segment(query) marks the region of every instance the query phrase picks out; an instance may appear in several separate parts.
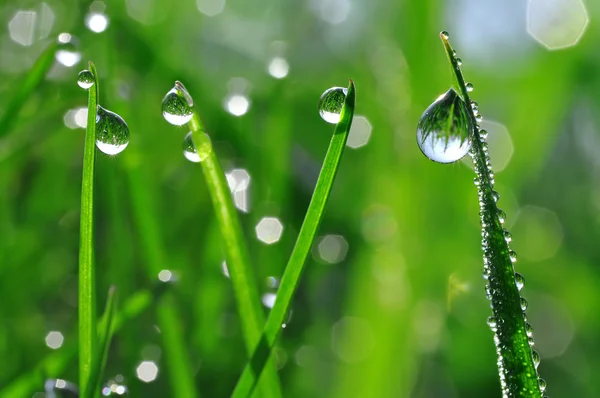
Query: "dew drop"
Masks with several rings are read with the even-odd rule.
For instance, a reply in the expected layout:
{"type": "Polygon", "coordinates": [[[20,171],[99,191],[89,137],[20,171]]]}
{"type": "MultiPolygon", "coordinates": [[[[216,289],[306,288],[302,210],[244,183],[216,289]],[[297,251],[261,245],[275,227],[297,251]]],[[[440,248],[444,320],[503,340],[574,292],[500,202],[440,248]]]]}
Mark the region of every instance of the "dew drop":
{"type": "Polygon", "coordinates": [[[530,347],[534,346],[534,341],[533,337],[530,336],[528,338],[527,337],[528,343],[530,347]]]}
{"type": "Polygon", "coordinates": [[[534,350],[532,350],[532,357],[535,368],[536,368],[536,370],[539,365],[541,360],[538,352],[534,350]]]}
{"type": "Polygon", "coordinates": [[[449,40],[449,33],[446,31],[441,31],[440,36],[442,38],[447,40],[448,38],[449,40]]]}
{"type": "Polygon", "coordinates": [[[469,82],[465,85],[467,91],[470,92],[472,92],[474,88],[473,84],[469,82]]]}
{"type": "Polygon", "coordinates": [[[94,84],[94,77],[91,71],[89,70],[82,70],[78,75],[77,80],[77,84],[82,88],[87,90],[88,89],[94,84]]]}
{"type": "Polygon", "coordinates": [[[475,118],[478,123],[480,123],[483,119],[482,115],[478,114],[477,111],[473,111],[477,113],[476,117],[475,118]]]}
{"type": "Polygon", "coordinates": [[[462,60],[461,58],[456,58],[456,61],[459,66],[461,66],[463,61],[462,60]]]}
{"type": "Polygon", "coordinates": [[[484,129],[483,129],[479,131],[480,138],[483,140],[486,140],[488,135],[486,130],[484,129]]]}
{"type": "Polygon", "coordinates": [[[527,336],[533,339],[533,328],[530,324],[526,322],[525,327],[525,331],[527,336]]]}
{"type": "Polygon", "coordinates": [[[524,284],[524,277],[519,273],[515,272],[515,280],[517,288],[519,291],[523,288],[524,284]]]}
{"type": "Polygon", "coordinates": [[[543,393],[546,389],[547,385],[546,381],[542,378],[539,378],[538,380],[538,384],[541,392],[543,393]]]}
{"type": "Polygon", "coordinates": [[[515,263],[517,260],[517,255],[515,251],[511,250],[510,249],[508,253],[511,261],[513,263],[515,263]]]}
{"type": "Polygon", "coordinates": [[[498,192],[494,190],[492,190],[491,195],[494,201],[497,202],[499,200],[500,196],[498,192]]]}
{"type": "Polygon", "coordinates": [[[129,130],[127,125],[123,118],[115,113],[98,106],[96,117],[96,144],[99,150],[108,155],[117,155],[125,149],[129,143],[129,130]]]}
{"type": "Polygon", "coordinates": [[[499,221],[503,224],[505,222],[506,218],[506,214],[502,209],[498,209],[497,214],[499,221]]]}
{"type": "Polygon", "coordinates": [[[494,331],[496,330],[497,324],[495,317],[491,316],[489,316],[487,322],[488,326],[494,331]]]}
{"type": "Polygon", "coordinates": [[[183,143],[183,153],[186,158],[190,161],[195,163],[204,161],[210,154],[212,150],[212,144],[210,138],[207,134],[203,133],[204,135],[203,143],[198,150],[194,143],[192,139],[192,132],[189,132],[185,137],[183,143]]]}
{"type": "Polygon", "coordinates": [[[176,81],[174,87],[164,96],[162,103],[162,110],[164,119],[171,124],[178,126],[184,125],[190,121],[193,115],[193,106],[194,104],[193,100],[186,89],[181,82],[176,81]]]}
{"type": "Polygon", "coordinates": [[[320,97],[318,105],[319,113],[322,119],[329,123],[334,124],[339,123],[343,106],[347,93],[347,88],[339,87],[333,87],[326,90],[320,97]]]}
{"type": "Polygon", "coordinates": [[[511,233],[507,230],[505,228],[503,231],[504,237],[506,242],[509,243],[512,241],[512,237],[511,233]]]}
{"type": "Polygon", "coordinates": [[[442,95],[425,110],[420,119],[417,126],[417,143],[423,154],[431,160],[441,163],[451,163],[459,160],[467,154],[471,146],[471,138],[474,132],[474,126],[471,122],[468,113],[467,105],[454,89],[450,88],[446,93],[442,95]]]}
{"type": "Polygon", "coordinates": [[[527,309],[528,305],[528,303],[526,299],[522,297],[520,299],[520,307],[524,312],[527,309]]]}

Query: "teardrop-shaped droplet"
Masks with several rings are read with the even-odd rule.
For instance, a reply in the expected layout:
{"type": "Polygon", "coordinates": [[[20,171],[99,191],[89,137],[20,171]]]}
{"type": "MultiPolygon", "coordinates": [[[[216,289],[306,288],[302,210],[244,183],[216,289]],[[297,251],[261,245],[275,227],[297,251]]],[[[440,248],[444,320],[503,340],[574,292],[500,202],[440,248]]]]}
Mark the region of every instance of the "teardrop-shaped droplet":
{"type": "Polygon", "coordinates": [[[506,242],[509,243],[512,241],[512,237],[511,233],[507,230],[505,228],[503,231],[504,237],[506,242]]]}
{"type": "Polygon", "coordinates": [[[528,323],[526,323],[525,326],[526,335],[529,337],[533,338],[533,335],[534,331],[532,325],[528,323]]]}
{"type": "Polygon", "coordinates": [[[83,71],[79,72],[77,80],[77,84],[82,88],[87,90],[88,89],[94,84],[94,77],[91,71],[89,70],[81,70],[83,71]]]}
{"type": "Polygon", "coordinates": [[[449,37],[449,33],[446,31],[442,31],[440,34],[441,37],[447,40],[449,37]]]}
{"type": "Polygon", "coordinates": [[[520,299],[520,306],[523,312],[524,311],[527,309],[528,305],[528,303],[526,299],[522,297],[520,299]]]}
{"type": "Polygon", "coordinates": [[[465,87],[469,93],[470,92],[473,91],[474,87],[472,83],[468,82],[469,83],[466,83],[465,87]]]}
{"type": "Polygon", "coordinates": [[[528,339],[528,343],[530,347],[534,346],[534,341],[533,337],[529,336],[528,335],[527,341],[528,339]]]}
{"type": "Polygon", "coordinates": [[[515,279],[516,285],[518,290],[521,290],[523,288],[524,284],[524,277],[519,273],[515,272],[515,279]]]}
{"type": "Polygon", "coordinates": [[[512,263],[515,263],[517,260],[517,255],[515,251],[511,250],[509,250],[508,255],[509,253],[509,257],[512,263]]]}
{"type": "Polygon", "coordinates": [[[497,324],[495,317],[491,316],[489,316],[487,322],[488,326],[494,331],[496,330],[497,324]]]}
{"type": "Polygon", "coordinates": [[[193,100],[181,82],[176,81],[174,87],[164,96],[162,103],[162,110],[164,119],[171,124],[179,126],[183,125],[189,122],[193,115],[193,100]]]}
{"type": "Polygon", "coordinates": [[[76,385],[68,381],[61,379],[47,379],[44,384],[44,390],[46,397],[67,398],[79,398],[79,393],[78,389],[76,385]]]}
{"type": "Polygon", "coordinates": [[[320,97],[318,105],[319,113],[322,119],[329,123],[334,124],[339,123],[343,106],[347,93],[347,88],[339,87],[333,87],[326,90],[320,97]]]}
{"type": "Polygon", "coordinates": [[[533,363],[536,369],[539,365],[541,361],[540,356],[538,352],[534,350],[532,350],[532,355],[533,363]]]}
{"type": "Polygon", "coordinates": [[[192,137],[193,132],[189,132],[185,137],[183,143],[183,152],[185,157],[190,161],[195,163],[204,161],[208,157],[212,150],[212,144],[209,136],[204,133],[204,139],[202,145],[197,148],[194,144],[192,137]]]}
{"type": "Polygon", "coordinates": [[[502,225],[505,222],[506,218],[506,214],[502,209],[498,209],[497,213],[498,219],[502,225]]]}
{"type": "Polygon", "coordinates": [[[467,154],[471,146],[471,138],[474,132],[474,127],[468,115],[469,111],[466,104],[452,87],[445,94],[441,96],[425,110],[418,123],[417,130],[417,143],[423,154],[432,160],[441,163],[451,163],[459,160],[467,154]]]}
{"type": "Polygon", "coordinates": [[[543,393],[547,387],[547,383],[546,382],[543,378],[539,378],[538,380],[538,384],[541,392],[543,393]]]}
{"type": "Polygon", "coordinates": [[[99,150],[108,155],[117,155],[125,149],[129,143],[129,130],[127,125],[123,118],[115,113],[98,106],[96,117],[96,144],[99,150]]]}

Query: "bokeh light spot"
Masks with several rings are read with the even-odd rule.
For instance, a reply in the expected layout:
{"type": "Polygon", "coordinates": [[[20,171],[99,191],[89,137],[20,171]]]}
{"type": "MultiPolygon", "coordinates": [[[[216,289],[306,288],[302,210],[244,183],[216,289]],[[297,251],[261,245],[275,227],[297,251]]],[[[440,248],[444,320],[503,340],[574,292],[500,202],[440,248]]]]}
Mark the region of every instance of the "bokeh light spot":
{"type": "Polygon", "coordinates": [[[514,240],[513,245],[520,258],[526,259],[530,261],[541,261],[553,257],[561,246],[563,241],[563,234],[562,227],[555,213],[548,209],[530,205],[522,207],[518,214],[512,230],[514,240]]]}
{"type": "Polygon", "coordinates": [[[348,249],[348,244],[346,240],[343,236],[339,235],[327,235],[320,239],[318,246],[318,253],[320,258],[324,261],[331,264],[339,263],[345,259],[348,249]]]}
{"type": "Polygon", "coordinates": [[[47,334],[47,335],[45,339],[46,344],[49,348],[53,349],[57,349],[61,347],[64,341],[64,337],[62,333],[58,331],[52,331],[47,334]]]}
{"type": "Polygon", "coordinates": [[[109,24],[109,19],[105,14],[101,13],[97,13],[93,12],[95,13],[90,13],[86,16],[85,23],[88,28],[93,32],[98,33],[104,32],[107,28],[109,24]]]}
{"type": "Polygon", "coordinates": [[[289,65],[286,59],[282,57],[273,57],[269,63],[268,67],[268,71],[271,76],[277,79],[281,79],[287,76],[289,71],[289,65]]]}
{"type": "MultiPolygon", "coordinates": [[[[487,131],[487,140],[490,159],[494,172],[497,173],[505,169],[508,165],[514,152],[514,146],[508,130],[503,124],[497,122],[486,120],[480,121],[480,128],[487,131]]],[[[466,156],[460,161],[464,164],[473,169],[473,162],[471,156],[466,156]]]]}
{"type": "Polygon", "coordinates": [[[334,353],[343,361],[349,363],[356,363],[367,359],[372,352],[375,342],[373,332],[371,327],[365,320],[355,317],[346,316],[337,322],[332,329],[332,338],[331,342],[334,353]]]}
{"type": "Polygon", "coordinates": [[[346,145],[351,148],[356,149],[366,145],[370,138],[371,134],[372,126],[366,117],[362,116],[355,116],[353,120],[346,145]]]}
{"type": "Polygon", "coordinates": [[[534,39],[550,50],[555,50],[573,46],[578,43],[586,29],[589,21],[588,13],[582,0],[529,0],[527,12],[527,31],[534,39]]]}
{"type": "Polygon", "coordinates": [[[158,366],[152,361],[142,361],[136,369],[136,374],[139,380],[147,383],[151,382],[155,380],[158,374],[158,366]]]}
{"type": "Polygon", "coordinates": [[[277,242],[280,240],[283,230],[283,225],[279,219],[275,217],[265,217],[260,220],[255,229],[256,230],[257,238],[261,241],[267,244],[272,244],[277,242]]]}
{"type": "Polygon", "coordinates": [[[210,17],[215,16],[223,12],[226,4],[226,0],[196,0],[196,4],[199,11],[203,14],[210,17]]]}

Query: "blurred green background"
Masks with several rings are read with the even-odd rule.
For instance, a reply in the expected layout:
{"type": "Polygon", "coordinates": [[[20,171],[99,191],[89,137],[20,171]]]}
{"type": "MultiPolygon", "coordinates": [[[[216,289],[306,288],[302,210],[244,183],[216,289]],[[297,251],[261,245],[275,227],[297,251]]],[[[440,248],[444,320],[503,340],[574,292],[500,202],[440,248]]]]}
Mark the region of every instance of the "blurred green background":
{"type": "MultiPolygon", "coordinates": [[[[0,116],[41,52],[64,31],[77,38],[77,51],[59,57],[19,114],[13,129],[0,132],[0,396],[44,398],[44,377],[76,381],[77,279],[80,184],[87,96],[76,84],[76,75],[91,59],[99,70],[101,105],[124,116],[132,133],[129,147],[117,157],[97,156],[96,195],[96,253],[100,310],[110,284],[117,285],[120,302],[158,283],[157,269],[171,270],[177,278],[166,303],[176,310],[200,394],[206,397],[228,397],[246,360],[231,285],[224,273],[220,238],[200,168],[182,157],[182,141],[187,130],[171,126],[161,117],[161,99],[177,79],[183,82],[193,96],[229,177],[251,252],[266,311],[276,291],[272,277],[280,277],[302,221],[333,127],[320,119],[316,105],[321,92],[332,86],[346,86],[350,77],[357,83],[356,120],[320,232],[293,305],[293,312],[276,351],[285,397],[500,397],[494,345],[486,320],[491,313],[484,291],[477,197],[468,161],[442,166],[423,157],[415,142],[416,123],[424,109],[453,82],[438,34],[448,30],[488,129],[492,162],[496,167],[496,185],[519,260],[514,266],[527,279],[522,293],[529,302],[528,316],[542,360],[539,370],[552,397],[592,397],[598,394],[596,374],[600,368],[600,272],[600,132],[600,54],[598,50],[600,3],[592,1],[450,0],[326,0],[284,1],[262,0],[133,0],[97,2],[7,0],[0,5],[0,116]],[[17,396],[4,388],[24,385],[17,396]]],[[[113,341],[104,381],[117,378],[136,397],[172,396],[173,370],[167,366],[155,309],[164,297],[158,295],[141,315],[125,323],[113,341]],[[142,382],[136,370],[158,367],[158,376],[142,382]]]]}

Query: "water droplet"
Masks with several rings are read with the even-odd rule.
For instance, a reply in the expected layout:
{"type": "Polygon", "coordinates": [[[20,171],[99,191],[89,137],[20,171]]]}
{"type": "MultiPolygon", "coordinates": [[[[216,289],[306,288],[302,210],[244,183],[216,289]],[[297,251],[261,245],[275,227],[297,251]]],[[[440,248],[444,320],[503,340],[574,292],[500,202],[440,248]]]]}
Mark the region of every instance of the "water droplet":
{"type": "Polygon", "coordinates": [[[506,218],[506,214],[502,209],[498,209],[497,214],[499,221],[503,224],[505,222],[506,218]]]}
{"type": "Polygon", "coordinates": [[[494,331],[496,330],[497,324],[495,317],[491,316],[489,316],[487,322],[488,326],[494,331]]]}
{"type": "Polygon", "coordinates": [[[335,124],[339,123],[341,116],[341,112],[347,93],[347,88],[339,87],[333,87],[326,90],[320,97],[318,105],[319,113],[322,119],[329,123],[335,124]]]}
{"type": "Polygon", "coordinates": [[[517,288],[519,291],[523,288],[524,284],[524,277],[519,273],[515,272],[515,280],[517,288]]]}
{"type": "Polygon", "coordinates": [[[425,110],[418,123],[417,130],[417,144],[425,156],[434,161],[441,163],[451,163],[459,160],[467,154],[471,146],[471,138],[474,131],[474,127],[469,118],[466,103],[451,87],[445,94],[441,96],[425,110]]]}
{"type": "Polygon", "coordinates": [[[58,47],[55,53],[55,59],[62,65],[67,67],[71,67],[77,64],[81,59],[81,53],[77,51],[78,41],[76,37],[68,33],[60,33],[57,39],[58,47]]]}
{"type": "Polygon", "coordinates": [[[47,379],[44,384],[44,390],[47,397],[53,397],[78,398],[80,394],[76,385],[68,381],[61,379],[47,379]]]}
{"type": "Polygon", "coordinates": [[[517,260],[517,255],[515,251],[511,250],[510,249],[508,253],[511,261],[513,263],[515,263],[517,260]]]}
{"type": "Polygon", "coordinates": [[[532,357],[535,368],[537,369],[541,361],[540,357],[538,352],[534,350],[532,350],[532,357]]]}
{"type": "Polygon", "coordinates": [[[530,336],[527,338],[529,346],[532,347],[534,345],[534,341],[533,337],[530,336]]]}
{"type": "Polygon", "coordinates": [[[530,324],[526,322],[525,327],[526,335],[529,337],[533,338],[533,328],[530,324]]]}
{"type": "Polygon", "coordinates": [[[482,115],[478,114],[477,111],[475,111],[477,114],[475,118],[475,119],[478,123],[482,121],[483,119],[482,115]]]}
{"type": "Polygon", "coordinates": [[[440,34],[441,38],[446,39],[446,40],[449,39],[449,35],[447,31],[442,31],[440,34]]]}
{"type": "Polygon", "coordinates": [[[77,84],[82,88],[87,90],[88,89],[94,84],[94,77],[91,71],[89,70],[81,70],[83,71],[79,72],[77,80],[77,84]]]}
{"type": "Polygon", "coordinates": [[[186,89],[181,82],[176,81],[174,87],[164,96],[162,103],[162,108],[163,116],[168,123],[179,126],[183,125],[189,122],[193,115],[193,107],[194,103],[193,100],[186,89]]]}
{"type": "Polygon", "coordinates": [[[483,129],[479,131],[480,138],[483,140],[486,140],[488,135],[487,131],[484,129],[483,129]]]}
{"type": "Polygon", "coordinates": [[[499,200],[500,196],[498,192],[494,190],[492,190],[491,195],[494,201],[497,202],[499,200]]]}
{"type": "Polygon", "coordinates": [[[202,144],[199,148],[200,150],[195,146],[192,137],[192,132],[189,132],[185,137],[183,143],[183,152],[185,157],[190,161],[195,163],[204,161],[208,157],[212,150],[212,144],[209,136],[204,133],[204,139],[202,144]]]}
{"type": "Polygon", "coordinates": [[[456,58],[456,61],[459,66],[462,65],[462,61],[463,62],[461,58],[456,58]]]}
{"type": "Polygon", "coordinates": [[[523,312],[524,311],[527,309],[528,305],[528,303],[526,299],[522,297],[520,299],[520,306],[523,312]]]}
{"type": "Polygon", "coordinates": [[[125,149],[129,143],[129,130],[127,124],[120,116],[99,106],[98,105],[96,117],[96,144],[99,150],[108,155],[117,155],[125,149]]]}
{"type": "Polygon", "coordinates": [[[468,92],[472,92],[474,88],[473,84],[469,82],[467,83],[466,83],[465,87],[468,92]]]}
{"type": "Polygon", "coordinates": [[[541,392],[544,392],[547,386],[547,385],[546,381],[542,378],[539,378],[538,380],[538,384],[541,392]]]}

